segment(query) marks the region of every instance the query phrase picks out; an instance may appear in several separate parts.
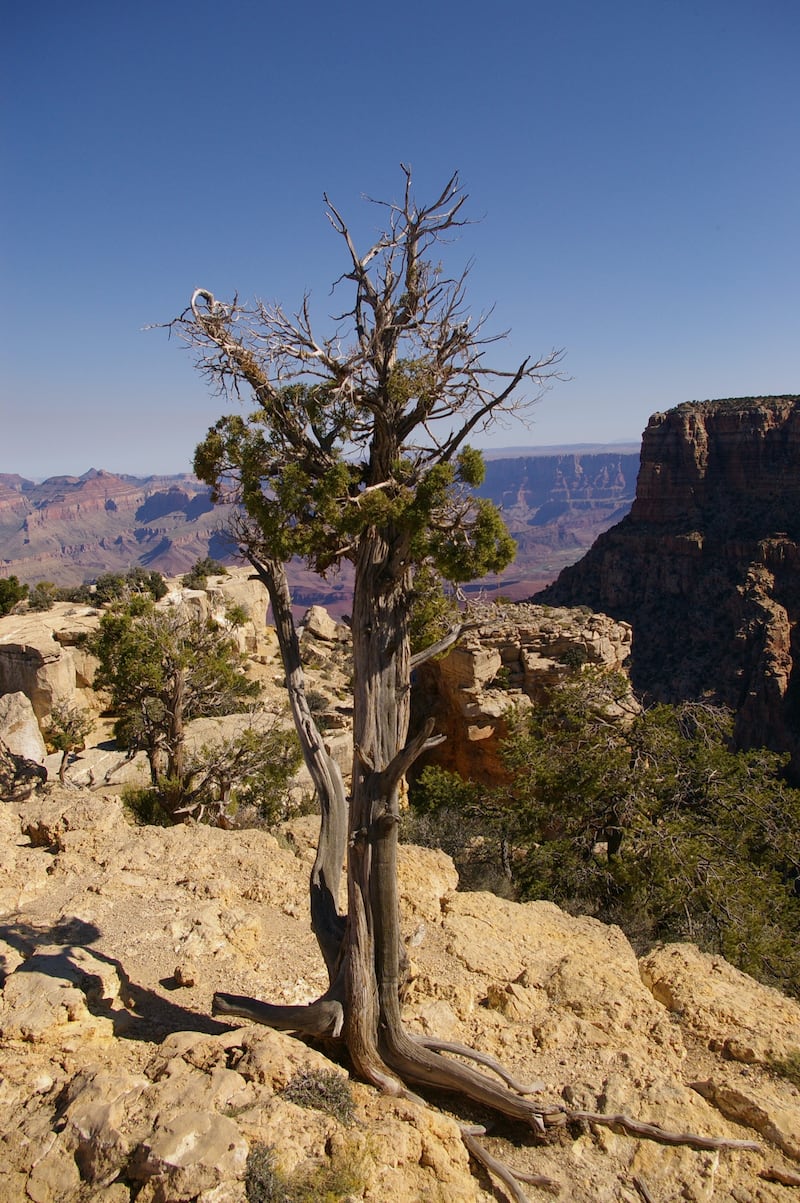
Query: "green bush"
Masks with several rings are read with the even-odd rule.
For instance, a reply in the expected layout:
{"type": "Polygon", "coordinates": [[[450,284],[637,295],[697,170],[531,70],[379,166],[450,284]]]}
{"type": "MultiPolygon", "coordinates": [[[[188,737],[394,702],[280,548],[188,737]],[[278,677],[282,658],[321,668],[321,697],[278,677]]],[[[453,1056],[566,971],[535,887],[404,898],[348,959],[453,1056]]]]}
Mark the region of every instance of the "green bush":
{"type": "Polygon", "coordinates": [[[106,604],[127,598],[132,594],[148,594],[156,601],[165,596],[167,591],[167,586],[163,576],[159,573],[136,566],[123,573],[106,573],[99,576],[94,583],[93,597],[98,604],[106,604]]]}
{"type": "Polygon", "coordinates": [[[15,574],[5,578],[0,578],[0,616],[11,613],[18,602],[26,598],[28,594],[28,585],[20,583],[15,574]]]}
{"type": "Polygon", "coordinates": [[[162,803],[159,790],[153,787],[126,786],[122,791],[120,797],[123,806],[129,813],[137,826],[159,826],[166,827],[172,825],[172,819],[168,811],[162,803]]]}
{"type": "Polygon", "coordinates": [[[640,950],[659,940],[690,940],[706,950],[720,953],[740,969],[791,994],[800,995],[800,791],[786,784],[783,758],[763,749],[745,752],[733,749],[731,715],[706,705],[656,706],[624,724],[615,716],[624,683],[613,676],[585,668],[517,722],[503,753],[511,785],[485,791],[439,770],[425,770],[411,795],[413,811],[404,833],[418,842],[435,842],[454,857],[463,887],[474,888],[493,882],[521,899],[548,899],[574,913],[588,913],[621,927],[640,950]]]}
{"type": "Polygon", "coordinates": [[[211,557],[205,557],[198,560],[189,571],[181,579],[182,587],[193,589],[205,589],[208,577],[214,575],[227,575],[227,570],[223,564],[211,557]]]}
{"type": "Polygon", "coordinates": [[[28,606],[30,610],[41,612],[49,611],[57,600],[61,599],[61,590],[52,582],[45,581],[37,583],[28,595],[28,606]]]}

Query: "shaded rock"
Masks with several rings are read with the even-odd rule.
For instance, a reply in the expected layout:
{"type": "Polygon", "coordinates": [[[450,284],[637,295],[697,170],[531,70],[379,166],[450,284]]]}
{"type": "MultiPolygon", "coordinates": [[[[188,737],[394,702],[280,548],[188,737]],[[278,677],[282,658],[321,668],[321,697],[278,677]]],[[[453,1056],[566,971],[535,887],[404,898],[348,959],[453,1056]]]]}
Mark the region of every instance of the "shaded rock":
{"type": "Polygon", "coordinates": [[[800,605],[800,396],[777,396],[688,403],[651,417],[644,435],[636,499],[628,516],[600,537],[586,555],[537,596],[537,600],[564,605],[583,603],[632,624],[634,635],[630,672],[636,689],[659,701],[711,700],[735,711],[737,738],[743,747],[764,746],[791,753],[794,775],[800,774],[800,738],[797,717],[798,688],[797,637],[800,605]]]}

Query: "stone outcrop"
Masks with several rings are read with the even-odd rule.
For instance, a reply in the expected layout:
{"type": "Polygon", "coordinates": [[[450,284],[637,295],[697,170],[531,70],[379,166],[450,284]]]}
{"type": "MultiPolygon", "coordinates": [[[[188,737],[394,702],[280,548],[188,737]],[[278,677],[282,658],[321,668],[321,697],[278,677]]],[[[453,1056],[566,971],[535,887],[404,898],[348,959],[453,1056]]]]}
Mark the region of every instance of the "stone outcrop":
{"type": "Polygon", "coordinates": [[[11,692],[0,695],[0,739],[7,750],[32,762],[43,763],[47,754],[45,745],[34,710],[28,697],[23,692],[11,692]]]}
{"type": "Polygon", "coordinates": [[[22,692],[28,697],[39,720],[44,720],[49,714],[55,700],[65,699],[90,709],[100,708],[92,687],[97,662],[83,647],[83,637],[97,629],[98,613],[89,607],[76,607],[59,602],[52,610],[41,613],[11,614],[0,619],[0,694],[22,692]]]}
{"type": "MultiPolygon", "coordinates": [[[[508,713],[540,702],[580,664],[596,665],[610,671],[626,671],[632,633],[627,625],[584,609],[523,604],[469,607],[465,618],[471,626],[456,646],[445,655],[423,664],[415,675],[413,694],[414,722],[419,725],[428,717],[435,718],[437,732],[447,735],[447,740],[429,753],[420,764],[437,764],[476,782],[495,783],[504,778],[500,746],[508,734],[508,713]]],[[[632,695],[621,706],[621,712],[635,713],[639,708],[632,695]]]]}
{"type": "Polygon", "coordinates": [[[636,688],[657,700],[705,699],[726,705],[736,712],[737,736],[743,746],[763,745],[791,753],[795,775],[800,774],[800,481],[800,397],[786,396],[689,403],[652,417],[644,434],[636,499],[628,516],[600,537],[583,559],[565,571],[535,599],[564,605],[585,604],[631,623],[634,631],[630,672],[636,688]]]}
{"type": "MultiPolygon", "coordinates": [[[[289,1174],[338,1156],[356,1170],[364,1202],[490,1203],[496,1196],[487,1177],[473,1174],[453,1117],[417,1102],[387,1098],[354,1081],[355,1124],[347,1127],[329,1114],[290,1103],[283,1090],[298,1070],[346,1072],[316,1049],[256,1025],[233,1026],[210,1018],[210,998],[217,988],[295,1004],[313,998],[327,981],[307,918],[307,887],[316,823],[312,816],[292,821],[280,842],[265,831],[224,831],[207,827],[133,828],[111,795],[53,788],[22,803],[0,805],[0,1153],[0,1203],[72,1203],[89,1198],[121,1203],[244,1203],[247,1155],[260,1144],[271,1145],[280,1168],[289,1174]]],[[[538,1084],[543,1103],[631,1116],[685,1132],[760,1140],[762,1151],[699,1151],[633,1139],[609,1128],[585,1125],[542,1142],[508,1125],[486,1139],[491,1152],[521,1170],[558,1179],[571,1203],[631,1203],[640,1196],[635,1178],[654,1199],[783,1203],[787,1187],[761,1177],[800,1173],[800,1090],[772,1069],[797,1048],[800,1037],[799,1005],[688,945],[667,945],[639,961],[621,931],[542,902],[515,904],[488,894],[459,894],[452,864],[437,850],[400,848],[401,923],[410,961],[403,1013],[411,1031],[464,1042],[498,1057],[522,1080],[538,1084]]]]}

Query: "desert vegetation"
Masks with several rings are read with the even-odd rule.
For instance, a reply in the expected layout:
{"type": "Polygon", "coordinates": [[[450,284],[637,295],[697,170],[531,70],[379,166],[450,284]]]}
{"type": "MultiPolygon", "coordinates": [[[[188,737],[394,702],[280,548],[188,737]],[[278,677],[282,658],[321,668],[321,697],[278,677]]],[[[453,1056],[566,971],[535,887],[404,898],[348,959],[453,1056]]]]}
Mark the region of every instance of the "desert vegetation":
{"type": "Polygon", "coordinates": [[[640,950],[659,940],[686,939],[717,953],[759,979],[800,996],[800,959],[796,941],[800,922],[800,792],[788,784],[783,773],[787,758],[763,749],[743,751],[734,749],[732,715],[722,709],[702,704],[656,705],[623,723],[615,709],[628,684],[614,674],[576,667],[569,681],[553,690],[546,703],[517,716],[503,754],[509,782],[490,790],[433,766],[423,770],[412,793],[413,811],[408,823],[409,838],[441,845],[453,855],[466,888],[492,888],[521,900],[548,899],[572,912],[590,914],[621,927],[640,950]]]}
{"type": "Polygon", "coordinates": [[[236,647],[230,614],[224,624],[187,612],[184,607],[157,608],[149,592],[133,593],[107,607],[91,645],[99,661],[95,686],[108,691],[115,719],[114,732],[118,744],[132,753],[145,751],[151,774],[150,788],[127,791],[128,805],[141,820],[179,822],[191,817],[219,823],[229,822],[235,809],[244,804],[263,816],[273,816],[299,759],[296,737],[257,709],[258,685],[245,674],[246,659],[236,647]],[[241,726],[234,736],[220,737],[198,748],[187,748],[186,728],[191,719],[223,716],[245,711],[241,726]]]}

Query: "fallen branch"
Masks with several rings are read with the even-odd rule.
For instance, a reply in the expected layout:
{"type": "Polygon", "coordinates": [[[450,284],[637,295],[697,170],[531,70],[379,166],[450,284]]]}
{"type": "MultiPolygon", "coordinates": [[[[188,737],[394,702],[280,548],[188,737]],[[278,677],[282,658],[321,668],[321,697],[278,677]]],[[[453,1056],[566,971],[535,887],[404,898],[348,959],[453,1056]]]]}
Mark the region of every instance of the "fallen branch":
{"type": "Polygon", "coordinates": [[[758,1176],[764,1180],[777,1182],[783,1185],[795,1187],[800,1187],[800,1175],[794,1173],[777,1167],[769,1167],[760,1171],[758,1176]]]}
{"type": "Polygon", "coordinates": [[[640,1177],[635,1176],[632,1180],[634,1186],[643,1202],[644,1203],[654,1203],[653,1199],[648,1189],[640,1177]]]}
{"type": "Polygon", "coordinates": [[[247,997],[217,992],[213,995],[212,1011],[214,1015],[232,1015],[249,1019],[276,1030],[302,1033],[308,1037],[341,1036],[345,1012],[340,1001],[325,997],[307,1005],[274,1005],[247,997]]]}

